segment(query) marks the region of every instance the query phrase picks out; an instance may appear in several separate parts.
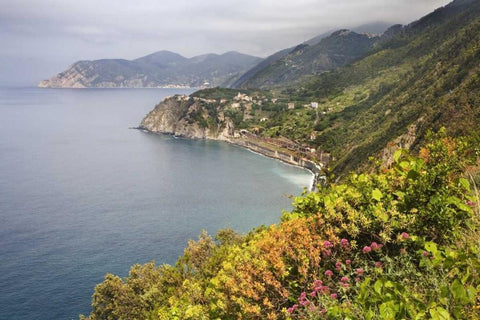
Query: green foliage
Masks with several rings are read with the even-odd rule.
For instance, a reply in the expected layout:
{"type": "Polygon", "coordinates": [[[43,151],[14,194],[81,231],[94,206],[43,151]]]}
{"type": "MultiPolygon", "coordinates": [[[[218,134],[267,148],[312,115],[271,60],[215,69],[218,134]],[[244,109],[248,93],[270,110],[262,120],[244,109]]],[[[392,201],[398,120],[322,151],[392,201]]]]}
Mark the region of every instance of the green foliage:
{"type": "Polygon", "coordinates": [[[196,241],[189,241],[183,255],[174,266],[155,267],[153,263],[133,266],[128,278],[123,279],[109,274],[96,288],[92,302],[93,311],[87,319],[427,319],[480,319],[479,297],[480,293],[479,199],[464,169],[477,164],[479,146],[475,139],[451,139],[442,133],[432,136],[417,158],[403,150],[396,152],[394,164],[389,168],[379,167],[377,171],[369,174],[353,174],[341,184],[331,183],[317,192],[306,193],[295,199],[293,212],[284,214],[281,224],[257,229],[243,237],[230,230],[221,230],[214,239],[204,231],[196,241]]]}

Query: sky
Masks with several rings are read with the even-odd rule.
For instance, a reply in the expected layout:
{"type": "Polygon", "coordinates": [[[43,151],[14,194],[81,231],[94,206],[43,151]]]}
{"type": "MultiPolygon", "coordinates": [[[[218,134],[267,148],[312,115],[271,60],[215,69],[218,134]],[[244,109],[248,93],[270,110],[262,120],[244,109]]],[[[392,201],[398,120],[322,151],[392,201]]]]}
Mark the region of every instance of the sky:
{"type": "Polygon", "coordinates": [[[64,70],[75,61],[108,58],[134,59],[161,50],[169,50],[188,57],[206,53],[222,53],[233,50],[248,54],[265,57],[279,50],[296,45],[326,31],[344,28],[352,28],[366,23],[379,22],[408,24],[451,1],[447,0],[150,0],[0,0],[0,85],[34,85],[38,82],[64,70]]]}

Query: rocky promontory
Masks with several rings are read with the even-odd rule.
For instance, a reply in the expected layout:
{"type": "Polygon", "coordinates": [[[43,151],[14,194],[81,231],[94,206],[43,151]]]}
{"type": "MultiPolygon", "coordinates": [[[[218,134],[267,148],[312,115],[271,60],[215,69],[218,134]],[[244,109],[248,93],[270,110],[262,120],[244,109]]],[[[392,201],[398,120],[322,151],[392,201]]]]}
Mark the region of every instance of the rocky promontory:
{"type": "MultiPolygon", "coordinates": [[[[188,96],[184,95],[177,95],[163,99],[154,109],[145,116],[138,128],[153,133],[166,134],[189,139],[206,139],[224,141],[246,148],[271,158],[277,159],[290,164],[303,167],[311,171],[315,176],[313,186],[317,183],[322,171],[322,167],[328,160],[328,155],[324,155],[317,159],[313,156],[311,150],[307,150],[300,145],[283,137],[273,138],[264,137],[246,129],[237,129],[235,122],[241,127],[242,121],[238,123],[239,119],[254,119],[258,116],[253,110],[253,105],[269,99],[265,97],[251,96],[239,92],[236,96],[228,98],[222,98],[202,97],[203,91],[188,96]]],[[[265,116],[259,121],[265,121],[265,116]]]]}
{"type": "Polygon", "coordinates": [[[226,117],[222,111],[216,110],[212,111],[207,104],[211,101],[204,99],[191,97],[184,95],[178,95],[171,97],[167,97],[154,108],[142,121],[139,128],[155,133],[169,134],[180,137],[196,139],[210,139],[227,141],[234,136],[234,126],[232,120],[226,117]]]}

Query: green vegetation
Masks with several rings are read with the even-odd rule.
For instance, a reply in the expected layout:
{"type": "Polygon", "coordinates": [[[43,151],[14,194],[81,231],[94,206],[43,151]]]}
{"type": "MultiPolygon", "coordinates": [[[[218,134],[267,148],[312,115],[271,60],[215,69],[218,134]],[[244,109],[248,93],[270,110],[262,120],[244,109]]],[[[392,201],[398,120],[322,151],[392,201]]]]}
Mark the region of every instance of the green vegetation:
{"type": "Polygon", "coordinates": [[[197,92],[189,99],[198,101],[201,108],[194,120],[207,126],[219,123],[222,114],[233,121],[237,130],[244,128],[267,140],[287,138],[299,144],[330,152],[336,159],[332,164],[333,173],[342,175],[338,182],[333,174],[317,192],[306,193],[294,199],[294,211],[284,214],[279,225],[258,228],[243,236],[222,229],[214,238],[203,232],[197,241],[190,241],[182,256],[174,266],[135,265],[125,280],[110,274],[96,287],[92,302],[93,310],[89,319],[480,319],[480,198],[478,188],[480,181],[480,1],[457,0],[400,31],[397,35],[350,65],[312,78],[302,84],[275,91],[239,91],[219,88],[197,92]],[[381,159],[385,151],[398,149],[401,144],[411,149],[385,152],[385,164],[380,160],[368,162],[368,158],[381,159]],[[363,169],[363,173],[346,173],[352,169],[363,169]],[[311,108],[311,102],[318,102],[318,109],[311,108]]]}
{"type": "Polygon", "coordinates": [[[389,168],[379,166],[370,174],[353,174],[340,184],[330,183],[316,191],[294,199],[294,211],[284,214],[280,224],[256,229],[243,237],[230,230],[221,230],[214,239],[204,232],[197,241],[190,241],[175,266],[135,265],[126,279],[107,274],[104,282],[96,287],[92,302],[93,310],[88,319],[366,319],[480,319],[480,295],[479,196],[476,185],[466,172],[480,166],[480,142],[474,138],[447,138],[443,132],[432,137],[416,158],[405,150],[396,151],[394,164],[389,168]]]}
{"type": "Polygon", "coordinates": [[[253,103],[251,112],[245,113],[244,107],[226,112],[238,129],[246,129],[266,138],[284,137],[296,142],[331,154],[335,160],[329,164],[336,174],[343,174],[364,165],[370,156],[380,157],[385,150],[402,144],[394,141],[399,137],[409,134],[407,147],[419,148],[427,131],[446,127],[453,136],[479,131],[480,111],[480,3],[473,1],[457,1],[452,4],[436,11],[417,22],[398,31],[396,36],[379,44],[362,58],[347,66],[312,77],[305,81],[286,88],[269,91],[243,91],[223,89],[204,91],[195,94],[209,99],[216,97],[233,97],[240,91],[263,104],[253,103]],[[286,108],[289,102],[296,104],[293,110],[286,108]],[[311,108],[311,102],[318,102],[318,109],[311,108]]]}

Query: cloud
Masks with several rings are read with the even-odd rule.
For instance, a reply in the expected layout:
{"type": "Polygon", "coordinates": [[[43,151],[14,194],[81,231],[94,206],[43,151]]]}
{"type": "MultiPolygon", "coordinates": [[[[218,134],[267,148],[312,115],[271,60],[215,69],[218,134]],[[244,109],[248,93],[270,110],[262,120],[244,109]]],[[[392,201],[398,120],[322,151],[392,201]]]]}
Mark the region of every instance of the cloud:
{"type": "Polygon", "coordinates": [[[62,63],[67,60],[92,59],[112,57],[135,58],[159,50],[170,50],[188,56],[210,52],[219,53],[232,50],[263,56],[299,43],[328,30],[354,26],[374,21],[382,21],[392,23],[407,23],[449,2],[444,0],[275,0],[204,0],[200,1],[184,0],[145,0],[141,1],[121,0],[0,0],[0,42],[10,44],[3,46],[1,56],[16,56],[47,59],[51,57],[62,63]]]}

